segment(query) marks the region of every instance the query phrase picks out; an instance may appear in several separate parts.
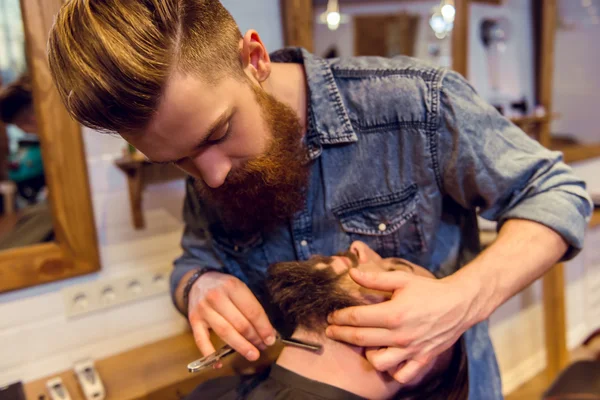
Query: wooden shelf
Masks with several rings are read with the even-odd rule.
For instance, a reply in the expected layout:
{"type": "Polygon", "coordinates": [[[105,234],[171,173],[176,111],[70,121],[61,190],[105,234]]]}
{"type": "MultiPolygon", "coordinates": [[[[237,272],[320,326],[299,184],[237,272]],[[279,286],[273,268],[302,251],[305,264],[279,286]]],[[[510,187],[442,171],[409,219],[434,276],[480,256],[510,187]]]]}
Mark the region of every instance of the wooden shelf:
{"type": "Polygon", "coordinates": [[[552,140],[551,150],[559,151],[563,152],[564,156],[564,161],[567,163],[572,163],[600,157],[600,144],[559,144],[552,140]]]}
{"type": "Polygon", "coordinates": [[[551,122],[553,120],[558,118],[558,114],[547,114],[549,115],[539,116],[531,115],[519,117],[514,117],[509,119],[516,125],[520,126],[532,124],[538,124],[551,122]]]}
{"type": "Polygon", "coordinates": [[[139,230],[145,228],[145,220],[142,209],[143,195],[146,187],[151,184],[160,183],[175,180],[185,179],[187,175],[181,170],[170,164],[155,164],[150,162],[140,153],[136,153],[132,155],[127,155],[115,160],[115,165],[125,174],[128,184],[131,214],[134,228],[139,230]]]}
{"type": "MultiPolygon", "coordinates": [[[[196,374],[190,374],[186,367],[188,363],[200,357],[191,333],[185,333],[94,362],[104,384],[108,399],[131,400],[135,399],[158,400],[178,400],[190,393],[201,382],[221,376],[238,374],[269,365],[274,361],[281,350],[281,346],[272,346],[256,363],[250,363],[237,354],[227,357],[223,363],[223,368],[217,370],[209,369],[196,374]]],[[[60,376],[71,395],[72,400],[84,400],[72,370],[64,372],[25,384],[26,400],[37,400],[48,397],[45,385],[47,380],[55,376],[60,376]]],[[[222,342],[213,336],[213,342],[222,347],[222,342]]]]}

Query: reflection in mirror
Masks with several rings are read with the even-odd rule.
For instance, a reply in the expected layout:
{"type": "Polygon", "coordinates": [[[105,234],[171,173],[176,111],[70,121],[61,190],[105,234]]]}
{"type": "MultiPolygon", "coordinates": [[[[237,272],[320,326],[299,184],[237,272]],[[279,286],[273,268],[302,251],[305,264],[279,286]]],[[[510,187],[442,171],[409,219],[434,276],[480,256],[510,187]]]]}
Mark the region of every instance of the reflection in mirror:
{"type": "Polygon", "coordinates": [[[0,118],[3,128],[2,137],[5,145],[0,147],[2,164],[0,166],[0,250],[31,245],[51,241],[54,237],[51,212],[47,200],[48,196],[37,123],[33,105],[32,82],[27,70],[24,33],[19,0],[0,0],[0,118]]]}
{"type": "Polygon", "coordinates": [[[451,57],[451,35],[455,15],[455,11],[451,1],[443,0],[405,1],[378,3],[367,0],[359,1],[351,0],[315,0],[314,49],[316,54],[322,57],[378,56],[389,57],[404,55],[418,58],[440,66],[450,67],[452,62],[451,57]]]}

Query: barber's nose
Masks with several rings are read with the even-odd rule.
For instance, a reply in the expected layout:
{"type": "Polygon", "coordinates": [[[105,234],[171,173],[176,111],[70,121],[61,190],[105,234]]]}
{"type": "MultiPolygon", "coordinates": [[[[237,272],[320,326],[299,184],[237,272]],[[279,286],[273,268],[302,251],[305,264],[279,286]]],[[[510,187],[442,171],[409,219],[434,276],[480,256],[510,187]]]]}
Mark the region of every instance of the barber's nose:
{"type": "Polygon", "coordinates": [[[223,185],[232,168],[232,164],[230,159],[217,149],[208,149],[192,159],[195,168],[206,185],[212,188],[217,188],[223,185]]]}

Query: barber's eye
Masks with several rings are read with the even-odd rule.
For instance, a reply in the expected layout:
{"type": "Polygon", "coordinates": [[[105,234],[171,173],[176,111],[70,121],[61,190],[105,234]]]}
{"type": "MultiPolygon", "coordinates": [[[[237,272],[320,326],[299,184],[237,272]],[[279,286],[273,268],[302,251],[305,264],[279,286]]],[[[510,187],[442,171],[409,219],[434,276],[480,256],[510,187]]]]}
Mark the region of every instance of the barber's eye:
{"type": "Polygon", "coordinates": [[[229,137],[231,130],[231,122],[228,122],[226,126],[221,129],[218,133],[214,135],[208,140],[208,144],[215,145],[213,144],[218,144],[223,142],[229,137]]]}

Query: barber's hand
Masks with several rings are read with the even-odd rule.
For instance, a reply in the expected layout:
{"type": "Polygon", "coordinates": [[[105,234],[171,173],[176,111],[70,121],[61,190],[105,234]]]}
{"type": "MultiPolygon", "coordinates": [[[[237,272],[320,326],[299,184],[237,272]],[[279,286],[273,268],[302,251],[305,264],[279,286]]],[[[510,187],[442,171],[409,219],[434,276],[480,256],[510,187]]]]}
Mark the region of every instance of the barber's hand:
{"type": "Polygon", "coordinates": [[[188,316],[193,332],[196,344],[204,356],[211,354],[216,351],[210,340],[209,328],[213,330],[221,339],[250,361],[255,361],[260,357],[259,349],[263,350],[275,342],[275,332],[263,308],[249,288],[241,281],[233,276],[216,272],[208,272],[198,279],[190,291],[189,300],[189,312],[188,316]]]}
{"type": "Polygon", "coordinates": [[[388,371],[399,383],[408,384],[426,373],[437,356],[452,346],[466,330],[476,323],[473,316],[475,312],[476,286],[450,277],[438,280],[421,277],[404,271],[376,272],[366,272],[352,269],[349,274],[355,282],[364,287],[393,293],[391,300],[376,304],[346,308],[332,313],[328,319],[327,336],[333,339],[364,347],[384,348],[368,352],[367,358],[378,371],[388,371]]]}

